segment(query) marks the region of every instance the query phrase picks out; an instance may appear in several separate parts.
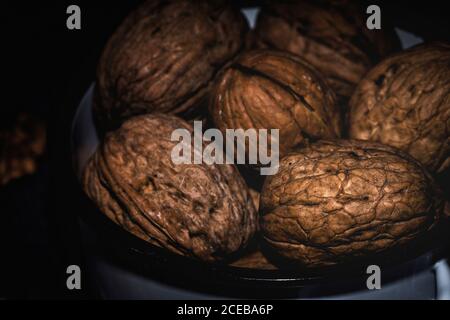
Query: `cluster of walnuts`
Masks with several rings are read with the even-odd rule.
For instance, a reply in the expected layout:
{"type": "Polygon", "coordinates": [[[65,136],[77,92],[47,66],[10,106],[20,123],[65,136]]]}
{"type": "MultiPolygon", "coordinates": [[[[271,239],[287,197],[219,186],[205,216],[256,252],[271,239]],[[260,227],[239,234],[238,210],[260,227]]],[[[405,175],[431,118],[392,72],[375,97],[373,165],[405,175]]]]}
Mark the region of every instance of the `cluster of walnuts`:
{"type": "Polygon", "coordinates": [[[99,61],[94,99],[94,114],[98,129],[104,132],[103,141],[84,169],[83,184],[85,191],[105,215],[131,233],[153,244],[183,255],[211,262],[223,261],[239,267],[272,268],[277,259],[267,258],[266,252],[303,268],[317,268],[356,262],[377,255],[396,251],[429,235],[444,215],[444,200],[434,178],[450,167],[450,45],[442,43],[427,44],[397,53],[400,44],[393,29],[384,23],[382,30],[367,30],[365,10],[350,0],[301,0],[286,2],[273,1],[262,7],[254,29],[250,30],[244,16],[227,1],[151,0],[144,3],[128,16],[109,40],[99,61]],[[176,142],[170,140],[172,131],[181,127],[193,131],[191,121],[198,116],[211,126],[220,129],[279,129],[280,161],[278,172],[258,185],[252,168],[227,164],[173,164],[170,155],[176,142]],[[249,250],[253,252],[239,260],[249,250]]]}

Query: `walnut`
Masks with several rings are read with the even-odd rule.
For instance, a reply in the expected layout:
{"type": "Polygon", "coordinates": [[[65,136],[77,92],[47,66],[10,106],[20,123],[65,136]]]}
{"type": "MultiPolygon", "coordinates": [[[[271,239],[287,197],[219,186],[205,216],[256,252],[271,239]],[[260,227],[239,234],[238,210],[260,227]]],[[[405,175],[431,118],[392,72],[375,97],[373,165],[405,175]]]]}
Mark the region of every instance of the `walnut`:
{"type": "Polygon", "coordinates": [[[182,255],[189,256],[208,261],[215,261],[223,259],[245,247],[256,230],[257,216],[249,191],[235,166],[229,165],[186,164],[174,164],[171,159],[172,148],[179,143],[171,140],[173,130],[185,128],[192,132],[193,128],[183,120],[171,115],[150,114],[134,117],[128,120],[118,129],[107,134],[104,141],[89,161],[84,171],[83,184],[86,193],[109,218],[128,231],[153,244],[165,248],[182,255]]]}
{"type": "Polygon", "coordinates": [[[260,192],[252,188],[249,188],[250,195],[252,199],[254,206],[258,212],[259,206],[260,196],[260,192]]]}
{"type": "Polygon", "coordinates": [[[370,71],[359,84],[350,102],[349,123],[349,135],[354,138],[366,140],[376,141],[402,149],[424,164],[432,172],[442,172],[450,167],[450,137],[449,132],[450,110],[450,44],[435,43],[417,47],[387,58],[370,71]]]}
{"type": "Polygon", "coordinates": [[[214,88],[210,106],[210,114],[216,126],[225,134],[226,129],[279,129],[279,143],[280,155],[284,154],[296,146],[305,144],[309,140],[340,137],[341,128],[341,117],[335,105],[334,94],[324,82],[316,70],[300,58],[290,53],[270,50],[257,50],[244,53],[230,66],[218,80],[214,88]]]}
{"type": "Polygon", "coordinates": [[[281,160],[279,172],[275,175],[267,178],[261,196],[260,221],[263,237],[282,257],[294,260],[303,267],[312,268],[329,266],[392,252],[415,240],[420,239],[436,225],[442,211],[443,202],[437,195],[437,189],[431,177],[419,162],[400,151],[388,146],[364,141],[340,140],[336,141],[322,141],[288,155],[281,160]]]}
{"type": "Polygon", "coordinates": [[[302,57],[323,73],[326,79],[337,95],[339,105],[346,110],[348,100],[357,84],[371,66],[378,62],[380,58],[400,48],[400,42],[394,31],[387,22],[383,21],[382,30],[369,30],[366,25],[367,15],[364,8],[360,7],[355,1],[307,0],[285,2],[273,1],[263,8],[258,17],[255,29],[255,46],[260,47],[267,47],[290,51],[302,57]]]}
{"type": "Polygon", "coordinates": [[[226,1],[184,0],[174,0],[166,1],[159,0],[155,1],[147,1],[128,16],[109,40],[103,52],[98,66],[97,75],[95,114],[98,124],[107,129],[114,128],[130,116],[153,112],[171,113],[176,114],[198,107],[207,95],[213,79],[223,66],[237,55],[244,46],[247,22],[241,13],[227,5],[226,1]]]}
{"type": "Polygon", "coordinates": [[[266,257],[263,253],[260,248],[257,248],[244,255],[239,259],[230,264],[231,266],[248,269],[273,270],[275,270],[279,268],[271,263],[266,257]]]}
{"type": "Polygon", "coordinates": [[[10,181],[28,174],[34,173],[37,169],[38,163],[44,152],[46,143],[46,130],[44,122],[31,114],[25,113],[21,113],[12,119],[8,117],[1,119],[9,122],[0,128],[0,186],[6,184],[10,181]]]}

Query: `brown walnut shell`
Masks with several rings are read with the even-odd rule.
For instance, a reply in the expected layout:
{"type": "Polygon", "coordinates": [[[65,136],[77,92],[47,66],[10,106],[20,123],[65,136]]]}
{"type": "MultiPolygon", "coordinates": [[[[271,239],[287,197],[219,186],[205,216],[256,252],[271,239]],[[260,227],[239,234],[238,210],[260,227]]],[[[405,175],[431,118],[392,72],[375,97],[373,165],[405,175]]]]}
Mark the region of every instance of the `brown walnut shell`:
{"type": "Polygon", "coordinates": [[[267,50],[254,50],[242,54],[224,73],[217,81],[214,89],[210,106],[210,113],[215,125],[225,134],[226,129],[279,129],[279,142],[280,156],[299,145],[303,145],[310,140],[341,137],[341,117],[335,104],[334,94],[314,68],[297,56],[286,52],[267,50]]]}
{"type": "Polygon", "coordinates": [[[185,0],[151,0],[145,2],[127,17],[109,40],[102,54],[97,71],[97,76],[95,113],[97,122],[106,129],[118,127],[124,120],[134,115],[155,112],[178,114],[200,106],[207,95],[213,79],[225,64],[236,56],[244,46],[247,23],[242,14],[228,5],[225,1],[185,0]]]}
{"type": "Polygon", "coordinates": [[[370,71],[359,84],[350,102],[349,123],[349,136],[358,139],[376,141],[402,149],[424,164],[432,172],[441,172],[449,168],[450,162],[450,44],[436,43],[417,47],[387,58],[370,71]]]}
{"type": "Polygon", "coordinates": [[[438,221],[442,210],[443,202],[437,195],[436,187],[431,177],[420,163],[401,151],[388,146],[364,141],[322,141],[288,155],[281,160],[279,172],[267,178],[261,194],[260,222],[263,239],[283,257],[294,260],[303,267],[312,268],[323,267],[370,257],[395,250],[426,234],[438,221]]]}
{"type": "MultiPolygon", "coordinates": [[[[192,132],[193,128],[183,120],[171,115],[152,114],[134,117],[128,120],[118,129],[107,134],[104,141],[89,161],[84,172],[83,184],[85,191],[105,215],[126,230],[151,243],[182,255],[194,257],[208,261],[215,261],[224,259],[246,246],[256,229],[257,223],[256,211],[247,187],[235,166],[231,165],[183,164],[174,164],[171,159],[172,148],[179,143],[170,140],[173,130],[183,128],[192,132]]],[[[195,150],[192,141],[192,153],[195,150]]]]}
{"type": "Polygon", "coordinates": [[[259,207],[260,196],[260,192],[252,188],[249,188],[250,195],[252,199],[254,205],[257,211],[258,211],[259,207]]]}
{"type": "Polygon", "coordinates": [[[44,122],[36,117],[28,113],[21,113],[14,117],[6,117],[0,120],[7,122],[0,129],[0,186],[6,184],[10,181],[28,174],[34,173],[37,169],[40,159],[45,151],[46,139],[46,127],[44,122]]]}
{"type": "Polygon", "coordinates": [[[260,248],[257,248],[246,254],[239,259],[231,263],[230,265],[236,267],[248,269],[272,270],[279,269],[267,259],[262,252],[260,248]]]}
{"type": "Polygon", "coordinates": [[[255,29],[255,46],[275,48],[292,52],[300,56],[318,69],[324,76],[337,95],[339,104],[344,108],[357,84],[371,66],[378,62],[380,58],[400,48],[400,42],[393,29],[383,20],[382,30],[369,30],[366,25],[367,14],[366,9],[359,6],[355,1],[309,0],[300,0],[296,1],[273,1],[263,8],[258,17],[255,29]]]}

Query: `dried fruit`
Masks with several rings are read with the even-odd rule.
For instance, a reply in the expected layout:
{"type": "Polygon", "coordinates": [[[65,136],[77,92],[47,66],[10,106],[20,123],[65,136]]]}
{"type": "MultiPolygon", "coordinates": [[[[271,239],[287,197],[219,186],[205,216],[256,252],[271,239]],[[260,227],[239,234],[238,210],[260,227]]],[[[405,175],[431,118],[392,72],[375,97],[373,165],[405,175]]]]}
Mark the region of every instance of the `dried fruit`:
{"type": "Polygon", "coordinates": [[[257,223],[256,212],[247,187],[235,167],[231,165],[174,164],[171,159],[171,152],[177,142],[170,140],[173,130],[185,128],[192,132],[193,128],[186,122],[174,116],[158,114],[133,117],[125,122],[120,128],[107,134],[104,141],[90,160],[84,171],[83,185],[87,194],[110,219],[130,232],[153,244],[183,255],[194,257],[208,261],[222,260],[244,247],[255,232],[257,223]]]}
{"type": "Polygon", "coordinates": [[[349,136],[358,139],[376,141],[402,149],[424,164],[432,172],[442,172],[450,167],[450,137],[449,132],[450,110],[450,44],[435,43],[417,47],[387,58],[370,71],[359,84],[350,102],[349,123],[349,136]]]}
{"type": "Polygon", "coordinates": [[[442,211],[443,201],[437,197],[436,187],[431,177],[419,163],[404,153],[391,147],[365,141],[339,140],[337,141],[322,141],[288,155],[281,160],[279,172],[275,175],[267,178],[261,194],[260,220],[263,237],[281,256],[294,260],[302,266],[311,268],[329,266],[395,250],[426,234],[437,222],[442,211]]]}
{"type": "Polygon", "coordinates": [[[323,0],[300,0],[287,2],[273,1],[263,8],[258,17],[255,30],[256,46],[261,47],[277,48],[297,54],[317,68],[325,77],[337,95],[339,104],[345,108],[348,100],[357,84],[371,66],[384,56],[399,48],[399,41],[393,29],[383,20],[382,30],[369,30],[366,25],[367,16],[364,8],[359,7],[356,2],[344,0],[337,1],[323,0]]]}
{"type": "Polygon", "coordinates": [[[46,133],[45,124],[39,119],[27,113],[20,113],[12,120],[8,117],[1,119],[10,121],[0,128],[0,186],[6,184],[10,181],[21,176],[34,173],[37,168],[39,160],[44,153],[46,141],[46,133]]]}
{"type": "MultiPolygon", "coordinates": [[[[216,83],[210,105],[210,111],[214,124],[225,134],[226,129],[279,129],[279,143],[280,155],[284,154],[296,146],[305,144],[309,140],[340,137],[341,128],[341,118],[335,105],[334,94],[324,82],[315,69],[298,57],[286,52],[267,50],[256,50],[245,53],[234,63],[228,68],[216,83]]],[[[250,148],[246,147],[247,155],[250,148]]]]}
{"type": "Polygon", "coordinates": [[[128,16],[107,43],[98,66],[97,77],[95,113],[98,122],[102,127],[111,128],[119,126],[124,120],[134,115],[152,112],[179,113],[199,106],[206,96],[212,81],[221,68],[238,54],[244,45],[247,26],[246,20],[239,11],[232,8],[224,1],[160,0],[156,1],[147,1],[128,16]]]}

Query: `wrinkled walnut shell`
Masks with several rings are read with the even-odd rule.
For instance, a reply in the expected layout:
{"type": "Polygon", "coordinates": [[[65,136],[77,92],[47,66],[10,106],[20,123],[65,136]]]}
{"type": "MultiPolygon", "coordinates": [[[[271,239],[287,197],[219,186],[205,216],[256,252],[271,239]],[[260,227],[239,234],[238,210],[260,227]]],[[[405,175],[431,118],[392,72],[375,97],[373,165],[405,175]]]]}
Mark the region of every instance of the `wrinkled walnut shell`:
{"type": "Polygon", "coordinates": [[[227,5],[225,1],[190,1],[186,0],[174,1],[151,0],[144,3],[128,16],[109,40],[103,52],[98,66],[97,75],[95,114],[98,124],[108,129],[117,127],[126,119],[134,115],[154,112],[171,113],[179,113],[199,106],[206,97],[213,79],[223,66],[237,55],[244,46],[247,22],[241,13],[227,5]]]}
{"type": "Polygon", "coordinates": [[[83,185],[87,194],[108,217],[120,226],[139,237],[153,244],[170,250],[179,254],[194,257],[208,261],[222,260],[246,246],[256,229],[257,221],[255,209],[247,187],[235,167],[231,165],[174,164],[171,159],[172,148],[179,143],[170,140],[173,130],[185,128],[192,132],[193,128],[186,122],[174,116],[155,114],[134,117],[125,122],[118,130],[110,132],[88,163],[84,172],[83,185]]]}
{"type": "Polygon", "coordinates": [[[337,95],[339,104],[345,107],[356,85],[371,66],[378,62],[380,58],[400,48],[399,40],[394,31],[384,20],[381,30],[369,30],[366,25],[367,14],[365,9],[357,5],[356,1],[304,0],[295,1],[271,1],[268,6],[263,7],[258,17],[255,29],[255,46],[260,47],[275,48],[288,51],[300,56],[319,70],[324,76],[337,95]]]}
{"type": "Polygon", "coordinates": [[[427,233],[436,223],[442,210],[443,203],[437,196],[436,188],[431,177],[417,161],[400,151],[391,147],[369,142],[339,140],[341,141],[320,142],[290,154],[281,160],[279,172],[275,175],[267,178],[261,196],[260,221],[263,239],[282,256],[294,260],[302,266],[310,268],[330,266],[349,261],[353,261],[398,248],[427,233]]]}
{"type": "Polygon", "coordinates": [[[349,136],[358,139],[376,141],[402,149],[424,164],[432,172],[442,172],[450,167],[450,137],[449,133],[450,109],[450,44],[436,43],[414,48],[385,59],[368,73],[358,86],[350,102],[349,123],[349,136]]]}
{"type": "Polygon", "coordinates": [[[9,122],[0,128],[0,186],[6,184],[10,181],[28,174],[34,173],[37,169],[39,161],[45,151],[46,139],[46,127],[44,122],[30,114],[26,113],[20,113],[13,120],[8,117],[1,119],[9,122]]]}
{"type": "Polygon", "coordinates": [[[260,192],[257,191],[257,190],[250,188],[249,189],[250,195],[252,199],[254,205],[257,211],[258,211],[259,207],[260,196],[260,192]]]}
{"type": "Polygon", "coordinates": [[[257,249],[244,255],[244,256],[230,264],[231,266],[248,269],[271,270],[277,270],[278,268],[267,259],[262,252],[260,248],[257,249]]]}
{"type": "Polygon", "coordinates": [[[243,54],[224,73],[216,83],[210,105],[210,111],[214,124],[225,134],[226,129],[279,129],[279,143],[280,155],[285,154],[298,145],[303,145],[310,140],[339,137],[341,132],[341,117],[335,105],[334,94],[324,82],[315,69],[298,57],[286,52],[267,50],[254,50],[243,54]]]}

